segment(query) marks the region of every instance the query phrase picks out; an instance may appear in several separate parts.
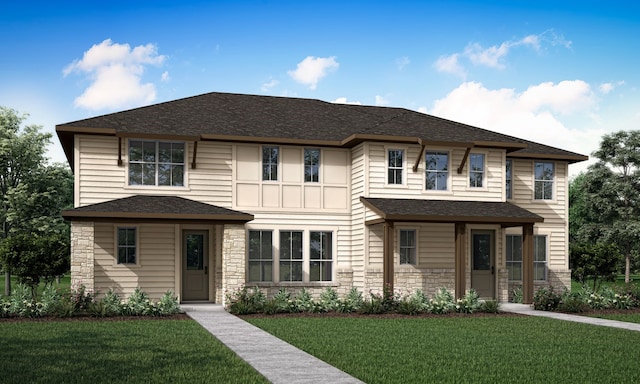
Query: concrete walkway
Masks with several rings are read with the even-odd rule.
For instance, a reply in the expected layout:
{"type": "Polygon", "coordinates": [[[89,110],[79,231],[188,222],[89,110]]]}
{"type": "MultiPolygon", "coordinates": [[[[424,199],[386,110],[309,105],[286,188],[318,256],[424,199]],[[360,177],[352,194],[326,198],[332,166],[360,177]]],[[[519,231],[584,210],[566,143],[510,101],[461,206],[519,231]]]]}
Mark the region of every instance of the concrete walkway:
{"type": "Polygon", "coordinates": [[[271,382],[276,384],[309,383],[342,383],[346,384],[363,382],[311,355],[226,312],[221,305],[209,304],[184,304],[180,306],[185,312],[264,376],[271,382]]]}
{"type": "Polygon", "coordinates": [[[610,327],[636,331],[640,331],[640,324],[598,318],[585,316],[574,315],[554,312],[534,310],[531,305],[511,303],[500,303],[500,311],[522,314],[525,315],[545,317],[561,320],[610,327]]]}

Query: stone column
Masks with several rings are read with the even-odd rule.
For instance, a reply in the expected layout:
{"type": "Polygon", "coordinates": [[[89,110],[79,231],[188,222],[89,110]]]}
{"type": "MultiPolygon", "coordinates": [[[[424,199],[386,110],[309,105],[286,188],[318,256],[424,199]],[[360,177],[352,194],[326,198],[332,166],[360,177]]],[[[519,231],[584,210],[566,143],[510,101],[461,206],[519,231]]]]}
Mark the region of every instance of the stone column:
{"type": "Polygon", "coordinates": [[[71,283],[72,287],[76,287],[82,284],[90,291],[94,293],[94,222],[73,221],[71,224],[71,283]]]}
{"type": "Polygon", "coordinates": [[[226,295],[244,286],[246,278],[246,237],[244,225],[240,224],[224,224],[222,244],[222,284],[223,292],[222,303],[226,306],[226,295]]]}

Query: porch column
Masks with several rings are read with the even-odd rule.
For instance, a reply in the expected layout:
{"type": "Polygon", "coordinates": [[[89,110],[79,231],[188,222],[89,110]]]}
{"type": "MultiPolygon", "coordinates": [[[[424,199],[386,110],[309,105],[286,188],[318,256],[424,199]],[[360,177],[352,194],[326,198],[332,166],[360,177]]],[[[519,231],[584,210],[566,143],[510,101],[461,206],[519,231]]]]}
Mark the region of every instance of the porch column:
{"type": "Polygon", "coordinates": [[[533,259],[533,224],[527,224],[523,226],[522,267],[522,278],[523,304],[531,304],[533,301],[534,290],[533,281],[533,270],[534,266],[533,259]]]}
{"type": "Polygon", "coordinates": [[[455,298],[461,298],[465,295],[466,287],[466,274],[465,270],[466,264],[465,262],[466,258],[466,223],[456,223],[455,226],[455,298]]]}
{"type": "Polygon", "coordinates": [[[387,222],[384,223],[383,258],[383,288],[388,287],[393,293],[394,285],[394,230],[393,223],[387,222]]]}
{"type": "Polygon", "coordinates": [[[245,240],[246,236],[244,226],[244,224],[224,224],[222,244],[222,284],[223,294],[222,299],[223,305],[226,305],[226,294],[230,294],[234,291],[243,287],[245,283],[246,269],[245,240]]]}

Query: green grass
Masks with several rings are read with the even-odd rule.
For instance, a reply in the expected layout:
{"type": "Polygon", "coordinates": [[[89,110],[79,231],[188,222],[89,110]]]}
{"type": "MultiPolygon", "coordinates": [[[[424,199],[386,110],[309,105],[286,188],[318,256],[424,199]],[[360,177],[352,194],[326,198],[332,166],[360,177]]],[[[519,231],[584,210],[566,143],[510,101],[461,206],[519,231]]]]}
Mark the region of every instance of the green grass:
{"type": "Polygon", "coordinates": [[[561,321],[545,318],[499,316],[495,317],[389,319],[372,317],[358,318],[248,318],[249,322],[304,350],[368,383],[426,383],[430,382],[483,383],[509,382],[518,383],[600,383],[604,382],[629,383],[640,382],[640,366],[635,359],[640,353],[640,332],[636,332],[561,321]]]}
{"type": "MultiPolygon", "coordinates": [[[[609,287],[613,288],[620,287],[624,287],[626,284],[624,279],[625,279],[624,275],[618,275],[614,281],[607,281],[599,280],[599,284],[600,288],[605,287],[609,287]]],[[[571,287],[572,291],[581,290],[582,288],[582,284],[572,279],[571,283],[571,287]]],[[[639,284],[640,280],[640,275],[634,274],[630,275],[631,283],[639,284]]],[[[587,280],[586,283],[591,289],[593,286],[593,280],[587,280]]]]}
{"type": "Polygon", "coordinates": [[[634,323],[640,323],[640,313],[636,312],[634,313],[627,313],[605,314],[594,314],[588,316],[600,318],[620,321],[634,323]]]}
{"type": "MultiPolygon", "coordinates": [[[[62,291],[67,291],[70,287],[70,276],[67,274],[61,278],[61,280],[59,284],[54,281],[53,286],[57,288],[62,291]]],[[[4,272],[0,272],[0,298],[5,296],[4,295],[5,281],[5,277],[4,272]]],[[[11,284],[12,290],[18,283],[18,277],[11,275],[11,284]]],[[[38,288],[38,294],[40,295],[44,289],[44,284],[40,284],[38,288]]]]}
{"type": "Polygon", "coordinates": [[[0,382],[5,383],[215,383],[267,383],[265,379],[194,321],[188,320],[135,320],[131,321],[88,321],[0,322],[0,382]]]}

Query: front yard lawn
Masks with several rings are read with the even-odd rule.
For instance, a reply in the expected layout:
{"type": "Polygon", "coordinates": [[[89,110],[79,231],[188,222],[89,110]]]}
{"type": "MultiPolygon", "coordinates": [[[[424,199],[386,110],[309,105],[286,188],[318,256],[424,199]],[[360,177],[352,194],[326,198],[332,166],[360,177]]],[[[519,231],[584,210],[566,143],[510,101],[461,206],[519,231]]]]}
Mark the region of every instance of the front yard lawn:
{"type": "Polygon", "coordinates": [[[416,318],[342,317],[249,317],[245,319],[251,323],[368,383],[439,383],[444,382],[495,383],[499,382],[528,383],[640,383],[640,365],[636,362],[640,352],[640,332],[621,330],[543,318],[502,316],[491,317],[416,318]]]}
{"type": "Polygon", "coordinates": [[[194,321],[190,320],[152,320],[105,321],[0,321],[0,382],[5,383],[231,383],[267,383],[265,379],[194,321]]]}
{"type": "Polygon", "coordinates": [[[589,316],[594,317],[600,318],[620,321],[634,323],[640,323],[640,312],[636,311],[632,313],[620,313],[622,312],[614,313],[599,313],[589,314],[589,316]]]}

